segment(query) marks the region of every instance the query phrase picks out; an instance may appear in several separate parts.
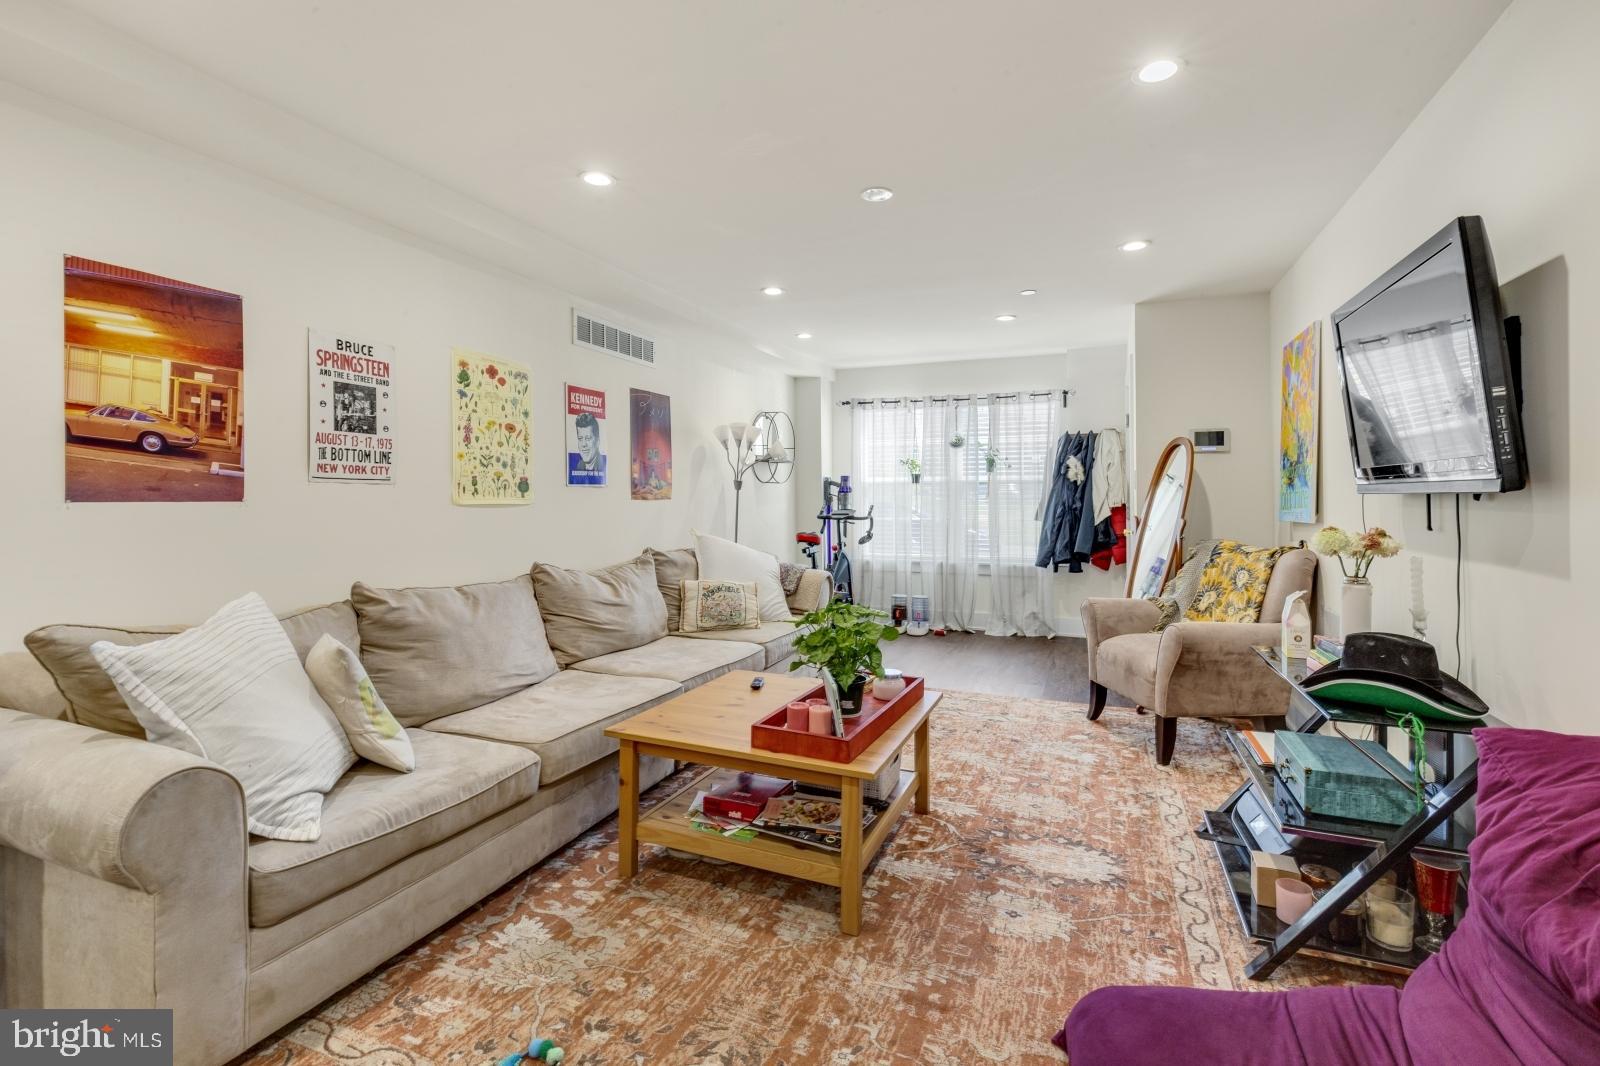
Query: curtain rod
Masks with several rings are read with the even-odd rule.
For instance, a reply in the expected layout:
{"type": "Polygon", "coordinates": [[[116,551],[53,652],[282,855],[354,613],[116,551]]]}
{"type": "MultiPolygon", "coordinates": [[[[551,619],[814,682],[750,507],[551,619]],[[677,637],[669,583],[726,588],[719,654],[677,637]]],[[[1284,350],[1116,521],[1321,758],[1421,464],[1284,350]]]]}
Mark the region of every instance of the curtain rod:
{"type": "Polygon", "coordinates": [[[893,405],[902,403],[911,404],[960,402],[974,400],[1000,400],[1020,398],[1025,395],[1031,398],[1054,396],[1059,391],[1063,409],[1069,405],[1070,398],[1077,390],[1070,388],[1058,390],[1042,390],[1026,392],[1013,392],[986,394],[953,395],[929,397],[896,397],[871,399],[863,398],[847,399],[836,401],[836,405],[841,407],[866,406],[881,404],[893,405]]]}

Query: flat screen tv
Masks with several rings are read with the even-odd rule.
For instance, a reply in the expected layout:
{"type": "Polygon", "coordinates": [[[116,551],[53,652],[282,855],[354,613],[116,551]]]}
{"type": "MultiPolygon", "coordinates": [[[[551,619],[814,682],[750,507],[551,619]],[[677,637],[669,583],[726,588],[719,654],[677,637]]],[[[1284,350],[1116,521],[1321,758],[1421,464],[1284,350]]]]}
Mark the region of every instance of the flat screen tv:
{"type": "Polygon", "coordinates": [[[1332,315],[1343,385],[1345,413],[1359,493],[1483,493],[1515,491],[1527,483],[1527,463],[1519,400],[1519,376],[1482,218],[1470,215],[1454,220],[1332,315]]]}

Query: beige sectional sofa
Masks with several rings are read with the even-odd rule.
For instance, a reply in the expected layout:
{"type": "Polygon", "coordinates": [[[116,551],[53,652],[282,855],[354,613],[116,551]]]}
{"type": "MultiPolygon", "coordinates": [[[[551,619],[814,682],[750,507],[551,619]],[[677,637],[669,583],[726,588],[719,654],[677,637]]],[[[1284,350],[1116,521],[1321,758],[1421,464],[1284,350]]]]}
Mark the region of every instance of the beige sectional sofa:
{"type": "MultiPolygon", "coordinates": [[[[210,1066],[227,1061],[560,848],[616,810],[617,760],[605,727],[732,669],[778,669],[791,654],[795,625],[768,621],[760,629],[664,635],[555,669],[529,576],[413,598],[355,586],[353,599],[285,616],[282,624],[302,657],[324,632],[355,648],[412,739],[417,768],[407,775],[359,761],[325,798],[320,839],[295,843],[247,835],[241,786],[220,765],[146,740],[86,651],[93,639],[138,644],[181,627],[130,630],[61,626],[30,634],[29,646],[50,654],[55,678],[28,652],[0,655],[0,924],[4,939],[0,999],[6,1007],[173,1007],[177,1062],[210,1066]],[[546,660],[552,670],[536,683],[507,686],[546,660]]],[[[694,576],[691,552],[654,552],[662,601],[673,600],[677,576],[694,576]]],[[[787,600],[796,614],[816,608],[832,593],[824,573],[810,570],[787,600]]],[[[655,784],[672,766],[646,758],[641,784],[655,784]]]]}

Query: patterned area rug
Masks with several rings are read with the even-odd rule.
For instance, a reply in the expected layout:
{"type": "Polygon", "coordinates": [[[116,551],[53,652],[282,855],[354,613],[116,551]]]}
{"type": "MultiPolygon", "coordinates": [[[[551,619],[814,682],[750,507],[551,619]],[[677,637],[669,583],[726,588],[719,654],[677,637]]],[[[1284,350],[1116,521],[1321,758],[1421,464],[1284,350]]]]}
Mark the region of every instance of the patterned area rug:
{"type": "Polygon", "coordinates": [[[1211,988],[1277,988],[1380,978],[1309,958],[1290,963],[1265,985],[1245,980],[1242,967],[1255,954],[1240,933],[1209,846],[1191,835],[1202,810],[1224,799],[1238,780],[1213,724],[1183,720],[1173,767],[1154,767],[1150,720],[1114,709],[1092,724],[1077,704],[949,692],[933,720],[933,812],[906,816],[869,875],[860,937],[837,933],[837,891],[753,870],[678,859],[645,845],[642,874],[627,886],[615,880],[615,821],[606,823],[244,1056],[249,1064],[404,1066],[492,1063],[539,1033],[566,1047],[568,1064],[948,1066],[978,1062],[1062,1063],[1048,1040],[1079,996],[1111,983],[1175,984],[1211,988]]]}

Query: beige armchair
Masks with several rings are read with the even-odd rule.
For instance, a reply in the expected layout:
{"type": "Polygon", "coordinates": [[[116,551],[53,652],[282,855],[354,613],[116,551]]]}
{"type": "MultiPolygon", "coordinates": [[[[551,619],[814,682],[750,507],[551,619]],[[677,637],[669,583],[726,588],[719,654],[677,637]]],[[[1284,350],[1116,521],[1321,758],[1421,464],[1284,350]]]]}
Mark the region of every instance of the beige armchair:
{"type": "Polygon", "coordinates": [[[1292,592],[1313,589],[1317,558],[1311,550],[1300,547],[1281,556],[1273,569],[1258,623],[1178,621],[1159,632],[1152,632],[1160,617],[1159,608],[1148,599],[1092,598],[1082,603],[1090,682],[1088,719],[1099,719],[1110,689],[1132,700],[1143,710],[1155,712],[1156,760],[1162,766],[1171,763],[1179,717],[1234,717],[1281,718],[1287,709],[1288,687],[1251,649],[1255,645],[1273,645],[1279,640],[1282,605],[1292,592]]]}

